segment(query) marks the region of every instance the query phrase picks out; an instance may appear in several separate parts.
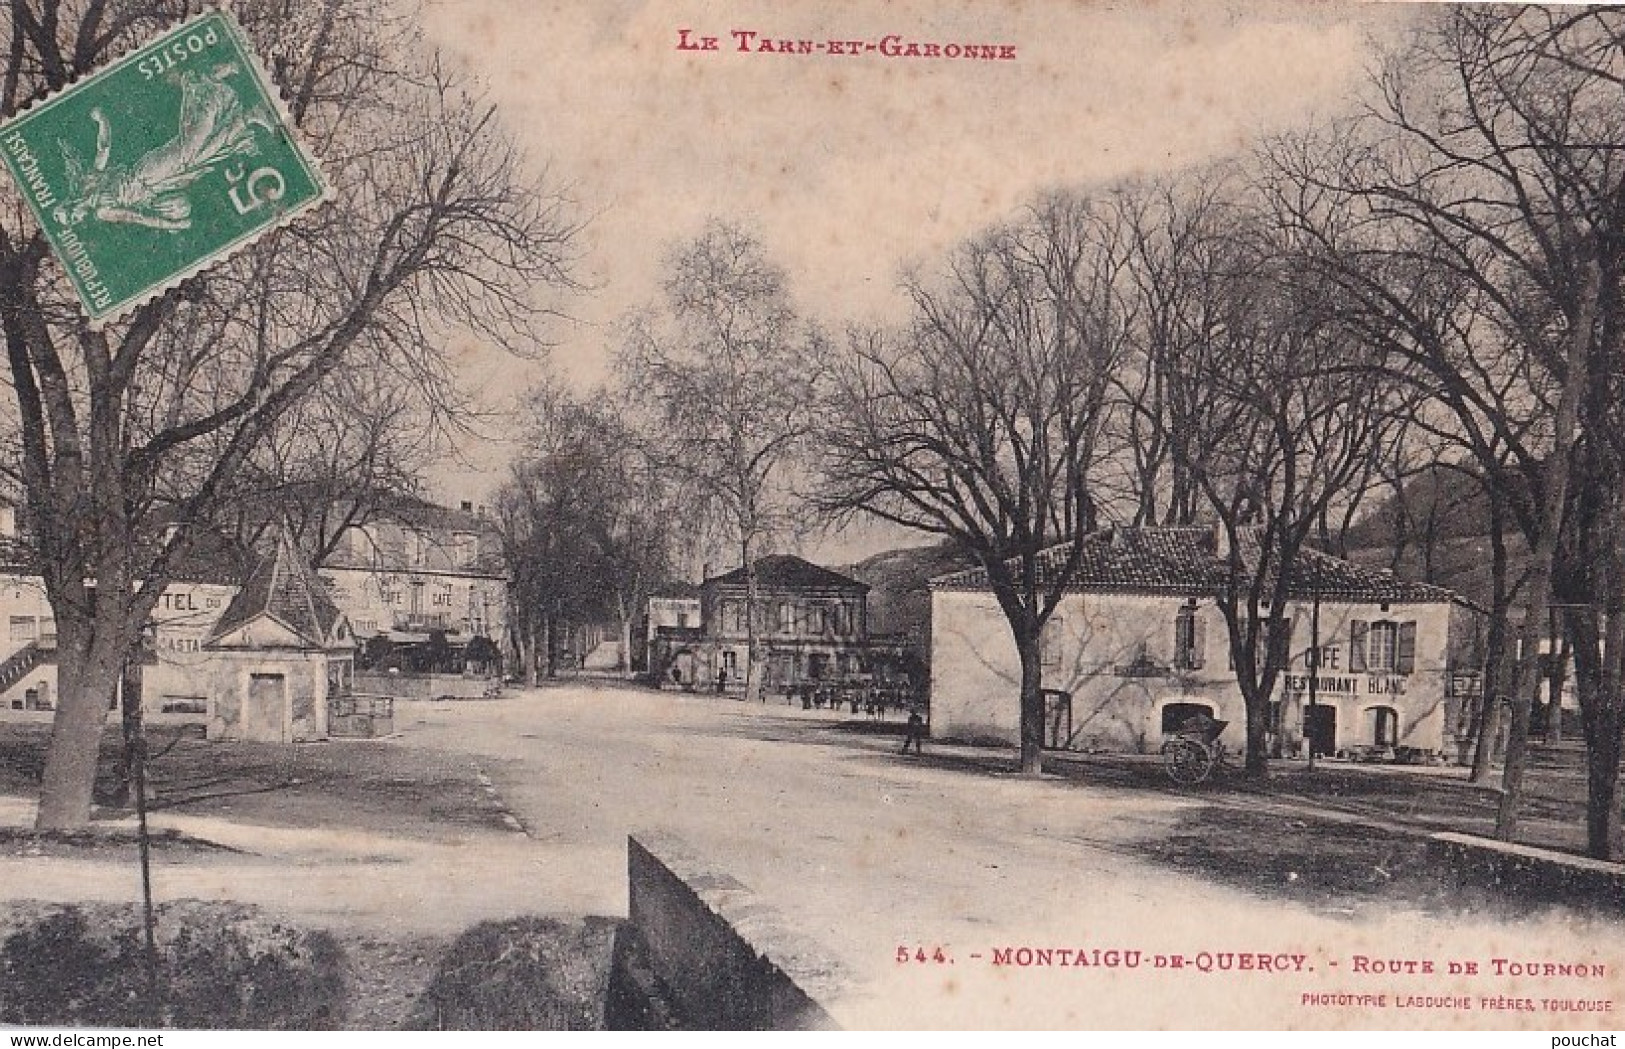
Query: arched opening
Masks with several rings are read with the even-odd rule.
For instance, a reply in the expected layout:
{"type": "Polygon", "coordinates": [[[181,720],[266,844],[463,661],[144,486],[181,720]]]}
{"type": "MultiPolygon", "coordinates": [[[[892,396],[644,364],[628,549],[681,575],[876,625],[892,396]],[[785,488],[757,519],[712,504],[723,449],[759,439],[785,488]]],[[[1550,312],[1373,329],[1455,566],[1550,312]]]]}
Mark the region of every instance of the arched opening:
{"type": "Polygon", "coordinates": [[[1394,747],[1398,745],[1399,735],[1399,721],[1396,709],[1388,706],[1379,706],[1368,709],[1367,713],[1370,742],[1377,747],[1394,747]]]}
{"type": "Polygon", "coordinates": [[[693,652],[686,648],[675,653],[671,661],[669,673],[673,684],[685,687],[692,687],[695,681],[695,658],[693,652]]]}

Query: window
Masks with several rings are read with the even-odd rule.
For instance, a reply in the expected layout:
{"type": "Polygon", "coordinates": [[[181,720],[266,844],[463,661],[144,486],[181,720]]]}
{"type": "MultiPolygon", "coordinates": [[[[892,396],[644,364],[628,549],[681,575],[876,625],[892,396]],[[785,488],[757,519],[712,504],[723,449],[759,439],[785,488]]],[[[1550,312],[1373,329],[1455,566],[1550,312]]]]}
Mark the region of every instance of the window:
{"type": "Polygon", "coordinates": [[[1052,616],[1043,626],[1040,639],[1040,663],[1044,672],[1060,669],[1062,665],[1065,639],[1063,618],[1056,616],[1052,616]]]}
{"type": "Polygon", "coordinates": [[[1184,669],[1200,669],[1203,665],[1205,645],[1205,629],[1194,599],[1180,608],[1176,615],[1174,643],[1174,667],[1184,669]]]}
{"type": "Polygon", "coordinates": [[[720,652],[721,662],[721,670],[730,676],[734,676],[737,671],[737,653],[731,649],[725,649],[720,652]]]}
{"type": "MultiPolygon", "coordinates": [[[[1290,665],[1291,648],[1293,636],[1293,621],[1282,618],[1271,618],[1259,633],[1268,637],[1268,658],[1276,668],[1285,668],[1290,665]]],[[[1243,620],[1240,625],[1242,638],[1248,637],[1251,620],[1243,620]]],[[[1229,652],[1229,669],[1235,670],[1234,652],[1229,652]]],[[[1264,661],[1260,661],[1258,669],[1263,670],[1265,666],[1264,661]]],[[[1257,636],[1254,642],[1264,640],[1264,636],[1257,636]]]]}
{"type": "Polygon", "coordinates": [[[828,610],[825,606],[814,606],[809,609],[808,620],[808,631],[815,636],[822,636],[828,628],[827,622],[828,610]]]}
{"type": "Polygon", "coordinates": [[[782,633],[789,633],[795,630],[795,609],[793,603],[786,601],[781,601],[778,605],[778,630],[782,633]]]}
{"type": "Polygon", "coordinates": [[[1399,744],[1399,723],[1398,714],[1394,707],[1380,706],[1368,709],[1367,715],[1372,744],[1378,747],[1393,747],[1399,744]]]}
{"type": "Polygon", "coordinates": [[[1383,620],[1368,622],[1356,620],[1351,623],[1350,657],[1350,671],[1366,673],[1406,675],[1414,673],[1416,641],[1416,622],[1383,620]]]}
{"type": "Polygon", "coordinates": [[[1397,643],[1397,625],[1388,621],[1379,621],[1371,624],[1368,630],[1366,651],[1367,671],[1374,673],[1385,673],[1394,669],[1397,643]]]}
{"type": "Polygon", "coordinates": [[[36,636],[36,621],[34,616],[10,616],[10,636],[12,641],[25,641],[34,640],[36,636]]]}
{"type": "Polygon", "coordinates": [[[745,632],[745,624],[741,603],[734,601],[724,601],[721,605],[722,628],[725,633],[737,634],[745,632]]]}

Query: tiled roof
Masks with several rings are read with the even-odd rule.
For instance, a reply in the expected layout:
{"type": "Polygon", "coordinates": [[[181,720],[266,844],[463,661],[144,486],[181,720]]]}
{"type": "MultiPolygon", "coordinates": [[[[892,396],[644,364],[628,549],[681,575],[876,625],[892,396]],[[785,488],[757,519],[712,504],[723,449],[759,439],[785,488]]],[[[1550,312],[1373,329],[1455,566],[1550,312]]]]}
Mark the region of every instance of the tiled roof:
{"type": "MultiPolygon", "coordinates": [[[[1087,538],[1067,590],[1135,592],[1194,597],[1213,595],[1224,585],[1228,574],[1227,560],[1217,553],[1213,530],[1203,526],[1103,530],[1087,538]]],[[[1441,587],[1403,580],[1385,570],[1358,565],[1318,551],[1305,549],[1293,569],[1288,595],[1298,600],[1319,594],[1322,599],[1377,603],[1451,602],[1457,595],[1441,587]]],[[[932,579],[931,587],[943,590],[986,590],[989,586],[987,570],[978,567],[932,579]]],[[[1039,585],[1048,586],[1064,568],[1071,545],[1063,544],[1044,550],[1039,557],[1039,585]]],[[[1242,532],[1239,544],[1245,563],[1257,563],[1258,535],[1250,530],[1242,532]]]]}
{"type": "Polygon", "coordinates": [[[372,533],[371,543],[355,532],[322,562],[322,569],[355,569],[368,571],[431,572],[483,577],[507,577],[501,537],[491,520],[474,511],[443,507],[410,495],[393,495],[384,498],[357,521],[357,528],[372,533]],[[408,555],[408,534],[427,540],[426,556],[420,561],[408,555]],[[472,537],[472,549],[464,549],[458,536],[472,537]]]}
{"type": "MultiPolygon", "coordinates": [[[[790,589],[836,589],[854,592],[867,592],[869,587],[855,580],[792,555],[770,555],[754,562],[758,587],[790,589]]],[[[746,571],[742,567],[708,580],[706,585],[741,587],[746,586],[746,571]]]]}
{"type": "Polygon", "coordinates": [[[262,615],[270,616],[300,636],[301,640],[313,647],[327,647],[341,613],[285,533],[279,535],[275,554],[258,565],[222,615],[211,634],[210,641],[224,636],[262,615]]]}

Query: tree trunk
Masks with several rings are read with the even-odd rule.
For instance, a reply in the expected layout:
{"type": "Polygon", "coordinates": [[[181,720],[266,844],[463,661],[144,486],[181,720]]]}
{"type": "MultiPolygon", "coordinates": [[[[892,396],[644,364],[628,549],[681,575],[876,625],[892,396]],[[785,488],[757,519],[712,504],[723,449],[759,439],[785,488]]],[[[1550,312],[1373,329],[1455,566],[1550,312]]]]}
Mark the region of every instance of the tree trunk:
{"type": "Polygon", "coordinates": [[[1042,689],[1041,628],[1028,630],[1017,627],[1016,642],[1021,665],[1020,708],[1020,772],[1025,775],[1040,775],[1043,771],[1043,757],[1045,713],[1042,689]]]}
{"type": "Polygon", "coordinates": [[[59,619],[58,706],[53,720],[51,737],[41,784],[35,829],[57,831],[81,829],[89,823],[100,744],[123,663],[124,649],[112,638],[99,642],[93,641],[93,623],[59,619]]]}
{"type": "Polygon", "coordinates": [[[1561,744],[1563,737],[1562,714],[1562,697],[1566,680],[1566,665],[1571,656],[1570,642],[1565,638],[1560,639],[1553,637],[1554,650],[1548,685],[1547,718],[1545,728],[1545,741],[1549,744],[1561,744]]]}
{"type": "Polygon", "coordinates": [[[1497,814],[1496,837],[1503,841],[1512,841],[1516,832],[1531,711],[1540,690],[1539,646],[1549,604],[1553,565],[1567,501],[1569,477],[1581,396],[1587,383],[1588,361],[1601,285],[1600,263],[1593,258],[1587,267],[1581,306],[1566,347],[1567,368],[1554,420],[1553,445],[1547,461],[1541,500],[1541,532],[1536,538],[1527,584],[1526,617],[1520,632],[1520,655],[1512,722],[1503,774],[1503,787],[1497,814]]]}
{"type": "Polygon", "coordinates": [[[761,669],[758,658],[759,645],[757,616],[759,612],[757,578],[753,561],[751,541],[748,537],[741,542],[741,551],[744,564],[746,588],[746,617],[747,649],[745,663],[745,678],[744,699],[748,702],[757,700],[762,692],[761,669]]]}
{"type": "Polygon", "coordinates": [[[1599,712],[1593,723],[1595,738],[1588,743],[1586,765],[1588,792],[1587,815],[1587,854],[1593,858],[1612,861],[1622,853],[1622,833],[1618,786],[1621,755],[1621,722],[1616,700],[1611,697],[1598,697],[1599,712]]]}
{"type": "Polygon", "coordinates": [[[1245,773],[1250,778],[1262,780],[1268,778],[1269,772],[1268,754],[1269,708],[1268,700],[1254,690],[1244,688],[1243,693],[1246,722],[1246,746],[1245,773]]]}
{"type": "Polygon", "coordinates": [[[1509,671],[1508,622],[1511,599],[1509,588],[1509,561],[1505,538],[1505,497],[1497,487],[1490,486],[1486,493],[1489,497],[1492,558],[1492,606],[1488,626],[1485,669],[1471,731],[1474,744],[1473,764],[1469,782],[1478,785],[1487,784],[1492,776],[1496,742],[1500,729],[1501,694],[1509,671]]]}
{"type": "Polygon", "coordinates": [[[525,686],[529,688],[535,688],[538,684],[537,661],[536,654],[537,640],[534,624],[527,622],[521,629],[520,658],[523,666],[525,686]]]}

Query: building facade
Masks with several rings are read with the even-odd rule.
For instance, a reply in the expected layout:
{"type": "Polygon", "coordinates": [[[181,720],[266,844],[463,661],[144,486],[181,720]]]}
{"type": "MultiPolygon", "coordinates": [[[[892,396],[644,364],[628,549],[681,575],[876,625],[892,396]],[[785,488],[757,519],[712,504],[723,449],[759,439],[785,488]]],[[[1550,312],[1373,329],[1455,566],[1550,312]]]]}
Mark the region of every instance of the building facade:
{"type": "MultiPolygon", "coordinates": [[[[867,585],[792,555],[772,555],[755,562],[755,604],[749,603],[749,585],[744,568],[705,580],[700,587],[698,624],[651,625],[650,671],[663,686],[742,693],[750,650],[752,616],[764,690],[785,693],[807,685],[855,681],[887,676],[901,654],[901,638],[872,636],[868,630],[867,585]]],[[[673,607],[675,615],[685,615],[693,606],[673,607]]]]}
{"type": "Polygon", "coordinates": [[[500,647],[506,637],[508,586],[500,539],[491,523],[467,504],[457,511],[414,499],[397,499],[340,535],[335,551],[322,562],[320,573],[336,606],[348,617],[359,641],[383,637],[396,644],[425,644],[433,633],[442,633],[454,648],[466,646],[473,638],[485,638],[500,647]]]}
{"type": "MultiPolygon", "coordinates": [[[[1055,747],[1153,752],[1188,718],[1200,712],[1229,723],[1224,742],[1239,749],[1244,743],[1245,709],[1230,655],[1228,625],[1215,597],[1226,570],[1213,531],[1202,527],[1103,531],[1093,537],[1041,640],[1043,684],[1048,693],[1048,741],[1055,747]]],[[[1449,591],[1307,551],[1289,588],[1291,599],[1260,633],[1273,636],[1280,667],[1269,723],[1282,752],[1456,759],[1482,661],[1482,613],[1449,591]]],[[[935,736],[1014,744],[1019,738],[1019,662],[1009,626],[979,568],[933,580],[932,732],[935,736]]],[[[1044,564],[1054,567],[1066,550],[1049,551],[1044,564]]]]}
{"type": "MultiPolygon", "coordinates": [[[[288,693],[324,697],[349,689],[357,647],[369,637],[385,637],[398,644],[428,643],[431,631],[443,631],[453,651],[464,651],[477,636],[500,648],[507,619],[507,589],[499,543],[491,526],[471,508],[452,510],[413,500],[397,502],[381,510],[373,521],[349,530],[319,573],[320,602],[330,603],[344,624],[345,642],[334,656],[306,625],[300,647],[268,640],[261,648],[274,662],[302,664],[283,676],[288,693]],[[310,684],[319,670],[324,680],[331,664],[335,686],[310,684]]],[[[220,666],[243,661],[255,646],[256,631],[225,638],[216,636],[224,617],[259,569],[285,556],[284,540],[264,559],[234,549],[223,538],[206,536],[160,597],[152,612],[155,660],[143,666],[143,710],[150,716],[210,719],[211,702],[224,694],[220,666]]],[[[27,562],[27,551],[6,527],[15,517],[0,518],[0,618],[7,632],[0,636],[0,710],[54,710],[56,689],[56,621],[39,575],[27,562]]],[[[325,721],[312,712],[286,718],[290,739],[326,732],[325,721]]],[[[275,672],[260,667],[262,692],[275,672]]],[[[249,731],[270,731],[262,724],[249,731]]]]}

